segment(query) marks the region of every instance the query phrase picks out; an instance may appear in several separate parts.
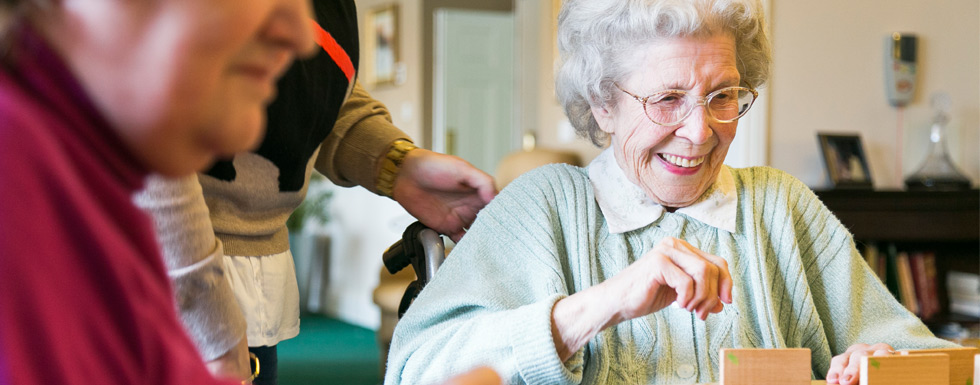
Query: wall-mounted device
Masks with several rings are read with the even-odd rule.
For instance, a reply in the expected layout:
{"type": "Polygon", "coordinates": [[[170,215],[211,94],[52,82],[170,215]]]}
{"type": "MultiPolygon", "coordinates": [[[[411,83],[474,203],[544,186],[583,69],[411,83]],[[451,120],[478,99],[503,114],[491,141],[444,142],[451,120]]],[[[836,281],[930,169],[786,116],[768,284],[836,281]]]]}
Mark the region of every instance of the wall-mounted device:
{"type": "Polygon", "coordinates": [[[887,97],[890,104],[897,107],[906,106],[912,99],[916,84],[917,62],[917,37],[913,34],[905,34],[896,32],[885,38],[884,68],[885,76],[885,85],[887,97]]]}

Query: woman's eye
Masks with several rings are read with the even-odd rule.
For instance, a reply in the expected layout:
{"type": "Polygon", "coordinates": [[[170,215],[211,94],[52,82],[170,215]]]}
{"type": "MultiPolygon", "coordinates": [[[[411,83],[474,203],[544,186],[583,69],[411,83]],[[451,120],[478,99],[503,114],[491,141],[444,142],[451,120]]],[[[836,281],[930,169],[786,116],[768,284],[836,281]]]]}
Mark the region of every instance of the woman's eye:
{"type": "Polygon", "coordinates": [[[678,103],[683,100],[684,95],[676,93],[665,93],[661,94],[657,94],[652,96],[648,99],[648,103],[657,105],[664,104],[673,104],[678,103]]]}

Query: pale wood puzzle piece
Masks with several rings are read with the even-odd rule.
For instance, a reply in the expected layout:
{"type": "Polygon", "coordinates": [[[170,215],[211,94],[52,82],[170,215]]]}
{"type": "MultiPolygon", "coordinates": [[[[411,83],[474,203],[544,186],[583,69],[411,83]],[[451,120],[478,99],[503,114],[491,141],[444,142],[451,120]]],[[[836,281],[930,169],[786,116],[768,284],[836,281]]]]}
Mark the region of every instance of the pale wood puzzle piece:
{"type": "Polygon", "coordinates": [[[901,354],[905,355],[914,354],[932,354],[937,353],[946,354],[950,356],[949,367],[949,385],[971,385],[977,382],[974,378],[975,362],[975,356],[980,353],[980,349],[973,347],[963,347],[961,348],[937,349],[907,350],[902,350],[901,354]]]}
{"type": "Polygon", "coordinates": [[[973,383],[969,385],[971,385],[980,383],[980,354],[976,354],[974,358],[974,362],[973,383]]]}
{"type": "Polygon", "coordinates": [[[949,385],[949,373],[950,355],[940,353],[923,354],[899,355],[871,357],[861,357],[860,372],[860,385],[949,385]]]}
{"type": "Polygon", "coordinates": [[[721,349],[719,358],[720,364],[720,385],[811,385],[811,350],[806,348],[794,348],[792,349],[721,349]]]}

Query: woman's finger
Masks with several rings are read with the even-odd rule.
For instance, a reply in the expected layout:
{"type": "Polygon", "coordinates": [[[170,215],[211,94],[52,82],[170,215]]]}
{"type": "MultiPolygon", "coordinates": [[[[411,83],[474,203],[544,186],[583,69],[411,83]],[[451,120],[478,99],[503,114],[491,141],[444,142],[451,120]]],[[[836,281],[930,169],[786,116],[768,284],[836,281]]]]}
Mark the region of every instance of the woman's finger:
{"type": "Polygon", "coordinates": [[[839,378],[847,365],[848,359],[850,352],[847,352],[833,357],[830,364],[830,367],[826,376],[827,384],[839,384],[839,378]]]}
{"type": "Polygon", "coordinates": [[[658,245],[661,252],[665,254],[694,281],[694,297],[691,301],[680,304],[687,310],[698,314],[701,319],[705,319],[710,312],[718,309],[717,305],[720,298],[719,291],[719,281],[723,275],[720,271],[720,267],[713,260],[704,257],[710,255],[699,250],[685,241],[674,238],[666,238],[658,245]]]}
{"type": "Polygon", "coordinates": [[[862,357],[868,356],[869,350],[856,350],[850,354],[847,365],[843,371],[839,379],[839,385],[857,385],[860,377],[860,365],[862,357]]]}
{"type": "Polygon", "coordinates": [[[703,252],[701,252],[703,257],[718,267],[719,276],[718,279],[718,295],[722,302],[729,304],[732,304],[732,293],[734,282],[730,273],[727,261],[723,258],[703,252]]]}

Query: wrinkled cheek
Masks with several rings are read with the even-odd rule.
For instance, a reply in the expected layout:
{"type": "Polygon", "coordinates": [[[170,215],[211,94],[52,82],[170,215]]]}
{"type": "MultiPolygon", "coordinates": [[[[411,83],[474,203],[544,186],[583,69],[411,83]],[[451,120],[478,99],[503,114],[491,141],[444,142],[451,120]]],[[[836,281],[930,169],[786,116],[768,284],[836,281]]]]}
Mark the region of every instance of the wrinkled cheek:
{"type": "Polygon", "coordinates": [[[634,149],[625,159],[628,166],[626,172],[635,183],[643,185],[645,181],[654,179],[655,174],[658,166],[654,158],[655,154],[648,150],[634,149]]]}

